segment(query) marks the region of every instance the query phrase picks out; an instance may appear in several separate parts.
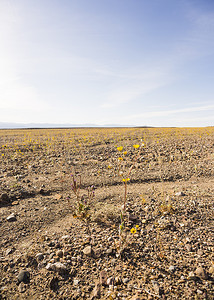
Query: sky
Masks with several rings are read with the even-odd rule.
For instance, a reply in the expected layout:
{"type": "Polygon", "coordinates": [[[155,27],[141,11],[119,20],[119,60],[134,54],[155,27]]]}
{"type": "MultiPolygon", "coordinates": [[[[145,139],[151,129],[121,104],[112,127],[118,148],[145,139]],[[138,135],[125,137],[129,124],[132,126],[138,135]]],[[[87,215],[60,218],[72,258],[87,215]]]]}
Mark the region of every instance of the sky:
{"type": "Polygon", "coordinates": [[[0,122],[71,124],[123,125],[132,126],[191,127],[214,126],[214,0],[208,0],[89,0],[0,0],[0,122]]]}

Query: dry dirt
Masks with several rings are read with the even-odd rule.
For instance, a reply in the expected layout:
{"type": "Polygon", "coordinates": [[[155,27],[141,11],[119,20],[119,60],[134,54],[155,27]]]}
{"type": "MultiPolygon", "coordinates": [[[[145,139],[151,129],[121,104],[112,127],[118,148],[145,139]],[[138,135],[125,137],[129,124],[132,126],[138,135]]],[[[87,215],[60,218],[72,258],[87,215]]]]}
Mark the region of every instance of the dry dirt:
{"type": "Polygon", "coordinates": [[[214,211],[213,206],[214,184],[214,128],[187,129],[95,129],[27,130],[0,131],[0,153],[1,157],[0,174],[0,299],[164,299],[213,299],[214,263],[214,211]],[[75,218],[76,197],[72,190],[72,177],[73,173],[81,175],[81,185],[80,194],[87,198],[87,189],[93,185],[95,189],[95,197],[88,202],[90,216],[89,225],[79,218],[75,218]],[[118,248],[119,237],[120,213],[124,198],[125,183],[121,180],[128,178],[125,224],[126,241],[122,250],[118,248]],[[138,150],[132,145],[144,143],[138,150]],[[121,152],[117,150],[117,146],[124,146],[121,152]],[[118,176],[118,167],[123,174],[118,176]],[[130,233],[133,228],[135,233],[130,233]]]}

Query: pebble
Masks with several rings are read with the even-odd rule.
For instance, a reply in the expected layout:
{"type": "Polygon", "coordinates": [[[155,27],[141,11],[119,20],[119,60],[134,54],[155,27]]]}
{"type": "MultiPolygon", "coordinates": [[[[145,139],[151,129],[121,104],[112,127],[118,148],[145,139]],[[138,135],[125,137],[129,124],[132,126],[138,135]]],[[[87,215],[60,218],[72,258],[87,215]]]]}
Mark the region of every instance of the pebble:
{"type": "Polygon", "coordinates": [[[58,283],[59,281],[57,277],[52,277],[49,283],[49,286],[51,290],[57,290],[58,288],[58,283]]]}
{"type": "Polygon", "coordinates": [[[2,203],[2,205],[5,204],[6,204],[10,202],[10,201],[9,197],[7,193],[3,193],[2,195],[1,193],[0,202],[0,207],[2,203]]]}
{"type": "Polygon", "coordinates": [[[182,192],[179,192],[175,193],[175,196],[184,196],[186,195],[182,192]]]}
{"type": "Polygon", "coordinates": [[[174,272],[176,269],[176,267],[172,265],[169,266],[169,271],[172,272],[174,272]]]}
{"type": "Polygon", "coordinates": [[[95,285],[95,287],[92,293],[92,297],[96,298],[100,298],[101,288],[101,284],[97,281],[95,285]]]}
{"type": "Polygon", "coordinates": [[[112,264],[110,265],[115,265],[115,264],[117,260],[114,258],[112,259],[111,259],[110,263],[112,264]]]}
{"type": "Polygon", "coordinates": [[[210,267],[208,272],[212,275],[214,275],[214,265],[210,267]]]}
{"type": "Polygon", "coordinates": [[[159,295],[160,294],[160,290],[159,283],[157,281],[153,280],[151,281],[152,283],[155,294],[159,295]]]}
{"type": "Polygon", "coordinates": [[[56,263],[48,263],[46,267],[47,270],[49,270],[57,272],[60,274],[64,274],[67,273],[68,270],[67,269],[65,265],[64,264],[59,262],[54,262],[56,263]]]}
{"type": "Polygon", "coordinates": [[[65,235],[61,237],[61,239],[66,240],[68,240],[70,237],[70,235],[65,235]]]}
{"type": "Polygon", "coordinates": [[[13,213],[7,217],[7,221],[10,222],[12,222],[17,221],[16,217],[14,213],[13,213]]]}
{"type": "Polygon", "coordinates": [[[18,291],[21,293],[25,292],[26,290],[26,284],[25,286],[24,282],[21,282],[18,287],[18,291]]]}
{"type": "Polygon", "coordinates": [[[56,253],[57,256],[61,258],[63,257],[63,251],[62,250],[58,250],[56,253]]]}
{"type": "Polygon", "coordinates": [[[185,247],[186,248],[188,252],[192,252],[192,246],[190,244],[186,244],[185,247]]]}
{"type": "Polygon", "coordinates": [[[103,270],[103,271],[100,272],[100,282],[102,285],[106,285],[107,283],[107,272],[103,270]]]}
{"type": "Polygon", "coordinates": [[[14,206],[19,204],[19,201],[13,201],[12,204],[14,206]]]}
{"type": "Polygon", "coordinates": [[[90,246],[88,246],[83,249],[83,253],[87,256],[91,256],[92,254],[92,247],[90,246]]]}
{"type": "Polygon", "coordinates": [[[44,257],[43,253],[39,253],[36,255],[36,259],[40,261],[41,261],[45,258],[44,257]]]}
{"type": "Polygon", "coordinates": [[[18,275],[18,282],[21,283],[21,282],[28,283],[30,280],[30,274],[29,272],[25,270],[21,270],[18,275]]]}
{"type": "Polygon", "coordinates": [[[118,285],[122,284],[122,280],[120,276],[116,276],[115,279],[115,284],[118,285]]]}
{"type": "Polygon", "coordinates": [[[190,273],[189,271],[188,278],[186,279],[191,280],[197,280],[197,277],[194,272],[191,271],[190,273]]]}
{"type": "Polygon", "coordinates": [[[74,279],[73,281],[73,285],[78,286],[79,284],[79,280],[78,279],[74,279]]]}
{"type": "Polygon", "coordinates": [[[8,248],[5,252],[5,256],[7,256],[13,253],[14,251],[14,249],[10,248],[8,248]]]}
{"type": "Polygon", "coordinates": [[[106,254],[108,255],[112,254],[112,248],[110,248],[106,250],[106,254]]]}
{"type": "Polygon", "coordinates": [[[123,281],[124,285],[125,284],[129,282],[129,278],[124,278],[123,281]]]}
{"type": "Polygon", "coordinates": [[[49,256],[50,261],[55,255],[55,253],[51,253],[49,256]]]}
{"type": "Polygon", "coordinates": [[[109,277],[106,282],[106,283],[108,286],[113,285],[114,279],[113,277],[109,277]]]}
{"type": "Polygon", "coordinates": [[[202,279],[206,280],[208,277],[205,271],[202,267],[199,267],[195,270],[195,274],[202,279]]]}

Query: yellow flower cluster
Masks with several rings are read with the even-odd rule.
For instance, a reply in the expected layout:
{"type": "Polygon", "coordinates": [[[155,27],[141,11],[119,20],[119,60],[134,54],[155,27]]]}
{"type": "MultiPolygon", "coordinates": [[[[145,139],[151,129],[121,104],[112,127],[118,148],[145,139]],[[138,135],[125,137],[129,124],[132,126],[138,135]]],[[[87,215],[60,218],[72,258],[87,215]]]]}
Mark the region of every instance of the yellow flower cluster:
{"type": "Polygon", "coordinates": [[[123,182],[127,182],[130,181],[130,178],[126,178],[122,179],[123,182]]]}
{"type": "Polygon", "coordinates": [[[136,228],[133,228],[130,230],[132,234],[135,234],[136,232],[136,228]]]}
{"type": "Polygon", "coordinates": [[[123,147],[121,146],[116,148],[118,149],[117,150],[121,152],[123,149],[123,147]]]}

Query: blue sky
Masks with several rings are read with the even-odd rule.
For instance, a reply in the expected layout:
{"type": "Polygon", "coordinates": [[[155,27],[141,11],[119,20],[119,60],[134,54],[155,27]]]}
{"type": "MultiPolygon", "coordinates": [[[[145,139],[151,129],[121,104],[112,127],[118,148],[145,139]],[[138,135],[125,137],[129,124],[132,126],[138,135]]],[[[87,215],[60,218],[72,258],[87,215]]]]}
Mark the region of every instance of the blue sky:
{"type": "Polygon", "coordinates": [[[83,124],[90,123],[99,125],[110,124],[164,126],[207,126],[214,125],[214,0],[208,0],[131,0],[0,0],[0,122],[41,123],[62,123],[83,124]]]}

